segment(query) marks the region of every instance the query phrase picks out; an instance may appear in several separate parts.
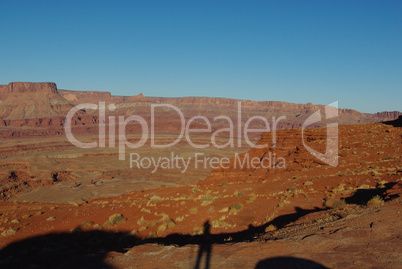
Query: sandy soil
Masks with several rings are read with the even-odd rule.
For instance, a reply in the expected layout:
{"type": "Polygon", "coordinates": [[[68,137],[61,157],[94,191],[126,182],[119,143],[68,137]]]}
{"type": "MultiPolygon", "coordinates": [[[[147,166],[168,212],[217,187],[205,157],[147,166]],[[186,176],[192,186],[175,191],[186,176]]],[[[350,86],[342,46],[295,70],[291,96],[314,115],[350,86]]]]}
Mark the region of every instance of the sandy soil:
{"type": "MultiPolygon", "coordinates": [[[[331,167],[315,159],[302,145],[300,130],[284,130],[278,132],[277,148],[270,146],[260,149],[250,149],[248,153],[261,159],[270,152],[286,158],[286,166],[282,169],[267,169],[262,167],[237,169],[233,166],[216,169],[196,185],[162,186],[152,189],[144,188],[109,198],[101,197],[67,204],[62,198],[59,203],[21,202],[22,197],[28,197],[29,193],[16,194],[15,201],[1,201],[0,229],[2,233],[0,259],[4,266],[19,265],[95,268],[158,268],[162,267],[177,268],[197,267],[198,258],[202,268],[208,260],[212,268],[274,268],[279,266],[283,268],[325,268],[401,268],[401,224],[400,219],[402,162],[401,157],[402,128],[378,123],[339,126],[339,166],[331,167]]],[[[75,179],[68,178],[48,187],[38,187],[34,190],[39,194],[41,189],[67,188],[64,182],[71,184],[79,178],[74,172],[86,169],[89,174],[92,170],[81,156],[82,167],[67,158],[57,158],[58,162],[66,162],[75,179]]],[[[308,133],[308,144],[321,152],[325,147],[325,129],[312,129],[308,133]]],[[[96,183],[89,187],[83,183],[70,189],[97,189],[96,183]]],[[[40,171],[39,160],[32,170],[21,168],[21,171],[40,171]]],[[[270,135],[265,133],[259,142],[270,141],[270,135]]],[[[104,157],[95,156],[93,166],[104,157]]],[[[107,154],[104,164],[111,162],[107,154]]],[[[63,155],[70,149],[62,149],[63,155]]],[[[105,171],[110,171],[110,167],[105,167],[105,171]]]]}

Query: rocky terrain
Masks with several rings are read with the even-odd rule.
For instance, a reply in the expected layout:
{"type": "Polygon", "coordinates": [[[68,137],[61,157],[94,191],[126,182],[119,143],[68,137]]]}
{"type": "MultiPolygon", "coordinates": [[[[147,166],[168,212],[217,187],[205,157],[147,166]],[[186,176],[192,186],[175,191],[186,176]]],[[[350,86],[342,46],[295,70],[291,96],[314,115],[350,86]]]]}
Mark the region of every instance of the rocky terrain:
{"type": "MultiPolygon", "coordinates": [[[[0,200],[82,203],[90,198],[119,196],[133,190],[140,190],[148,188],[156,188],[162,186],[175,186],[194,185],[200,180],[207,177],[211,169],[200,165],[196,167],[193,159],[186,170],[173,167],[160,172],[153,173],[154,168],[150,169],[141,169],[136,166],[130,167],[130,160],[128,156],[123,162],[118,159],[118,148],[105,148],[83,149],[75,147],[65,137],[55,136],[53,137],[38,137],[34,139],[10,139],[0,144],[0,200]]],[[[149,143],[138,149],[128,149],[126,154],[133,153],[150,158],[170,157],[172,153],[183,158],[194,158],[194,149],[182,141],[174,147],[164,149],[154,150],[150,147],[149,143]]],[[[230,158],[240,149],[229,149],[225,151],[211,147],[197,151],[207,156],[224,157],[230,158]]],[[[92,135],[80,136],[81,140],[96,140],[98,136],[92,135]]],[[[172,135],[161,135],[159,139],[170,139],[172,135]]],[[[192,139],[195,143],[202,142],[204,137],[192,139]]]]}
{"type": "MultiPolygon", "coordinates": [[[[83,92],[58,90],[55,83],[16,83],[0,86],[0,227],[0,268],[161,268],[401,268],[401,223],[400,219],[402,184],[401,148],[402,136],[400,111],[366,114],[348,109],[338,109],[339,139],[336,145],[339,150],[331,159],[335,166],[322,162],[308,151],[325,152],[329,143],[326,125],[332,120],[311,124],[308,129],[300,129],[308,117],[318,110],[325,111],[322,105],[242,101],[240,113],[238,100],[200,97],[168,98],[146,97],[141,94],[128,97],[114,96],[106,92],[83,92]],[[181,110],[186,123],[194,116],[203,116],[212,123],[211,132],[228,127],[228,121],[213,118],[224,115],[244,126],[251,117],[259,115],[271,122],[273,117],[286,116],[277,123],[278,132],[250,133],[250,140],[257,143],[255,148],[246,143],[244,135],[234,129],[235,147],[208,147],[196,150],[184,138],[169,148],[154,149],[149,140],[139,149],[126,148],[125,160],[119,160],[119,150],[112,143],[119,145],[119,136],[111,137],[110,128],[106,129],[105,146],[85,149],[74,146],[65,136],[66,115],[76,104],[105,102],[105,115],[99,115],[99,109],[81,109],[71,118],[72,133],[79,141],[103,143],[99,136],[102,121],[109,125],[110,120],[137,115],[151,122],[151,104],[169,104],[181,110]],[[131,154],[155,159],[173,156],[189,159],[188,167],[146,169],[132,166],[131,154]],[[215,159],[228,161],[219,165],[206,165],[215,159]],[[205,159],[201,165],[193,156],[200,153],[205,159]]],[[[166,144],[177,139],[182,124],[176,110],[166,108],[155,111],[155,134],[157,144],[166,144]]],[[[126,139],[132,143],[141,139],[142,128],[137,122],[126,125],[126,139]]],[[[212,143],[208,132],[191,135],[194,144],[212,143]]],[[[218,146],[231,142],[230,133],[221,132],[215,139],[218,146]]],[[[261,129],[265,126],[259,120],[249,122],[249,128],[261,129]]],[[[205,120],[192,122],[191,128],[205,128],[205,120]]]]}
{"type": "MultiPolygon", "coordinates": [[[[162,173],[153,173],[149,170],[129,168],[128,159],[124,162],[117,160],[118,148],[110,146],[110,140],[103,148],[85,149],[77,148],[68,141],[65,135],[65,119],[69,110],[80,103],[106,102],[104,120],[108,125],[111,116],[117,121],[118,116],[128,117],[136,114],[151,123],[150,105],[155,104],[167,104],[177,107],[182,112],[186,122],[192,117],[201,115],[211,122],[211,132],[231,126],[224,120],[214,120],[216,116],[224,115],[233,120],[233,138],[240,140],[241,144],[235,143],[234,147],[219,148],[211,147],[198,151],[206,156],[232,157],[237,153],[245,153],[249,147],[238,127],[238,121],[242,129],[250,118],[257,115],[266,118],[272,130],[274,119],[283,118],[275,124],[278,129],[299,128],[310,114],[318,109],[323,110],[324,106],[308,104],[294,104],[282,102],[267,102],[241,101],[241,108],[238,100],[219,98],[190,97],[178,98],[167,98],[145,97],[141,94],[129,97],[113,96],[107,92],[85,92],[58,90],[55,83],[37,83],[15,82],[0,86],[0,136],[0,164],[2,168],[0,172],[0,200],[56,202],[80,202],[93,198],[105,196],[118,196],[132,190],[137,190],[161,186],[182,186],[194,184],[207,177],[211,169],[195,167],[194,161],[191,162],[185,178],[179,169],[171,169],[162,173]],[[107,109],[110,104],[116,105],[114,110],[107,109]]],[[[81,141],[99,141],[99,110],[83,109],[75,113],[72,122],[72,133],[81,141]]],[[[175,110],[164,109],[155,111],[155,135],[157,140],[165,144],[175,140],[183,127],[179,116],[175,110]]],[[[144,156],[156,158],[169,156],[172,152],[181,157],[191,157],[195,151],[184,138],[173,148],[152,150],[149,141],[141,148],[127,151],[125,155],[135,152],[144,156]]],[[[400,112],[385,112],[374,114],[364,114],[353,110],[338,109],[338,122],[346,124],[396,119],[400,112]]],[[[287,148],[293,146],[292,137],[280,142],[277,148],[282,151],[277,157],[292,156],[297,157],[301,153],[287,148]]],[[[129,123],[126,127],[127,138],[131,141],[138,141],[143,130],[139,124],[129,123]]],[[[200,144],[211,139],[210,134],[192,136],[193,142],[200,144]]],[[[249,129],[265,129],[261,120],[250,121],[249,129]]],[[[221,146],[230,139],[228,132],[221,132],[217,140],[221,146]]],[[[313,157],[308,162],[299,159],[298,166],[292,169],[307,169],[313,157]]],[[[192,128],[205,128],[205,121],[193,121],[192,128]]],[[[255,142],[259,139],[261,132],[249,133],[250,141],[255,142]]],[[[265,176],[263,171],[258,169],[252,176],[265,176]]],[[[325,124],[325,121],[312,124],[308,127],[315,127],[325,124]]],[[[270,139],[266,133],[261,140],[264,144],[270,139]]],[[[224,177],[230,177],[230,171],[223,171],[224,177]]],[[[209,178],[219,175],[214,172],[209,178]]],[[[116,137],[120,130],[115,128],[116,137]]],[[[118,136],[113,143],[118,144],[118,136]]],[[[111,129],[106,125],[107,133],[111,129]]],[[[263,154],[260,149],[257,154],[263,154]]]]}
{"type": "MultiPolygon", "coordinates": [[[[331,167],[316,159],[303,148],[300,129],[277,131],[277,147],[252,148],[246,153],[261,160],[270,153],[284,158],[287,166],[280,168],[264,168],[262,163],[255,168],[235,168],[233,158],[228,167],[215,169],[203,180],[191,185],[169,186],[133,191],[123,195],[108,198],[104,197],[71,203],[53,203],[13,201],[1,201],[2,213],[0,217],[1,241],[0,264],[5,268],[17,265],[22,267],[97,268],[158,268],[162,267],[177,268],[221,267],[226,268],[334,268],[401,268],[401,177],[402,173],[401,156],[402,129],[398,126],[401,120],[388,123],[373,123],[353,125],[341,125],[339,129],[339,158],[337,167],[331,167]]],[[[325,147],[326,128],[307,129],[308,145],[322,151],[325,147]]],[[[271,141],[270,133],[264,133],[259,142],[271,141]]],[[[80,185],[73,187],[78,190],[88,186],[80,185]]],[[[55,182],[53,189],[57,189],[60,183],[55,182]]],[[[91,188],[96,189],[97,185],[93,184],[91,188]]]]}

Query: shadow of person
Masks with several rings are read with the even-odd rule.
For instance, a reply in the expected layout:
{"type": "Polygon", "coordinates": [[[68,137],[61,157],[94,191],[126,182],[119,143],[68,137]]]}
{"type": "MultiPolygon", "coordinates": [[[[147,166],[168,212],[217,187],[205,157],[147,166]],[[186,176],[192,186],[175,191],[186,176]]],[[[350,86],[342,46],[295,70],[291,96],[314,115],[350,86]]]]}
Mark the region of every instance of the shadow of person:
{"type": "Polygon", "coordinates": [[[278,216],[272,221],[260,226],[255,227],[251,224],[246,230],[229,233],[211,234],[211,226],[208,219],[203,225],[204,234],[200,235],[180,234],[170,234],[165,237],[149,238],[146,239],[131,235],[126,232],[100,231],[78,231],[71,233],[52,233],[30,237],[9,244],[0,250],[0,268],[112,268],[108,262],[108,252],[115,252],[124,253],[128,250],[140,245],[148,244],[152,244],[180,246],[199,244],[199,249],[195,268],[200,268],[204,253],[205,255],[205,268],[210,268],[212,245],[227,244],[227,238],[231,238],[230,244],[238,242],[252,242],[257,239],[272,240],[276,237],[265,236],[265,228],[271,224],[281,228],[303,216],[310,213],[325,210],[318,208],[307,210],[299,208],[295,208],[296,212],[291,214],[278,216]]]}
{"type": "Polygon", "coordinates": [[[282,257],[275,257],[266,259],[259,261],[255,267],[255,269],[269,269],[273,268],[290,269],[326,269],[328,268],[320,264],[310,260],[300,258],[288,257],[284,256],[282,257]]]}
{"type": "Polygon", "coordinates": [[[212,240],[210,232],[210,231],[211,226],[208,219],[203,225],[203,236],[201,236],[199,244],[199,248],[196,265],[195,264],[195,269],[199,269],[200,267],[202,257],[205,251],[206,254],[205,267],[207,269],[211,268],[210,267],[210,260],[212,248],[212,240]]]}

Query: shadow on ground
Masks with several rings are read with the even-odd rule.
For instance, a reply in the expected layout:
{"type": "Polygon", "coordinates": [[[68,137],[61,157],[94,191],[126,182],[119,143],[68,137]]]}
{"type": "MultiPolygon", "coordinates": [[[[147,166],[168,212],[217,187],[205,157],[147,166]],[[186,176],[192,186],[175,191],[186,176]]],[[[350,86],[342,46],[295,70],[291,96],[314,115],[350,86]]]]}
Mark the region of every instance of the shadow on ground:
{"type": "Polygon", "coordinates": [[[250,225],[248,229],[239,232],[215,234],[210,234],[210,225],[208,221],[204,224],[204,234],[200,235],[194,235],[172,234],[165,237],[144,239],[121,232],[99,231],[78,231],[70,233],[56,233],[33,237],[12,243],[0,251],[0,268],[113,268],[105,262],[106,254],[111,251],[124,253],[129,249],[139,245],[150,243],[164,245],[186,246],[190,244],[199,245],[199,251],[195,268],[199,268],[200,262],[203,255],[206,254],[206,268],[208,268],[211,255],[212,245],[217,244],[223,244],[241,242],[250,242],[258,239],[259,235],[264,234],[265,229],[268,225],[272,224],[279,228],[297,220],[299,218],[310,213],[323,210],[318,208],[311,210],[305,210],[300,208],[296,208],[296,213],[280,216],[276,218],[272,221],[264,225],[256,227],[250,225]],[[231,237],[230,243],[226,240],[231,237]]]}
{"type": "Polygon", "coordinates": [[[366,205],[369,200],[375,196],[384,196],[384,194],[387,190],[392,188],[396,183],[395,182],[393,183],[386,183],[383,188],[369,189],[358,189],[352,196],[345,199],[345,202],[349,204],[366,205]]]}
{"type": "Polygon", "coordinates": [[[390,121],[385,121],[381,123],[383,123],[387,125],[391,125],[395,127],[402,127],[402,115],[400,115],[397,119],[390,121]]]}
{"type": "Polygon", "coordinates": [[[327,269],[327,267],[310,260],[298,258],[290,257],[273,257],[275,258],[270,258],[263,260],[262,260],[256,265],[255,269],[281,268],[282,269],[303,269],[307,268],[312,269],[327,269]]]}
{"type": "Polygon", "coordinates": [[[115,233],[103,231],[89,231],[87,232],[63,233],[46,234],[46,235],[29,238],[9,245],[0,251],[0,268],[112,268],[104,262],[105,256],[109,251],[124,252],[135,244],[136,239],[127,235],[127,233],[115,233]]]}
{"type": "MultiPolygon", "coordinates": [[[[241,242],[249,242],[260,240],[260,236],[265,233],[265,228],[271,224],[281,228],[310,213],[326,210],[321,208],[316,208],[308,210],[296,207],[294,213],[280,216],[263,225],[255,227],[251,225],[245,230],[231,233],[211,234],[209,221],[204,223],[204,234],[198,235],[171,234],[166,237],[143,239],[121,232],[99,231],[78,231],[70,233],[56,233],[33,237],[12,243],[0,250],[0,268],[112,268],[105,260],[107,253],[112,251],[123,253],[136,246],[150,243],[154,244],[179,246],[192,245],[199,245],[199,251],[195,268],[199,268],[202,257],[205,253],[206,259],[206,267],[208,269],[213,245],[220,244],[231,244],[241,242]]],[[[256,268],[325,268],[320,265],[310,261],[287,257],[279,257],[260,261],[256,268]],[[315,266],[302,266],[311,264],[315,266]],[[275,267],[276,264],[284,266],[275,267]],[[299,264],[299,267],[292,266],[299,264]]],[[[381,195],[388,189],[392,187],[395,183],[389,183],[383,189],[359,190],[352,196],[345,200],[349,203],[363,204],[374,195],[381,195]]]]}

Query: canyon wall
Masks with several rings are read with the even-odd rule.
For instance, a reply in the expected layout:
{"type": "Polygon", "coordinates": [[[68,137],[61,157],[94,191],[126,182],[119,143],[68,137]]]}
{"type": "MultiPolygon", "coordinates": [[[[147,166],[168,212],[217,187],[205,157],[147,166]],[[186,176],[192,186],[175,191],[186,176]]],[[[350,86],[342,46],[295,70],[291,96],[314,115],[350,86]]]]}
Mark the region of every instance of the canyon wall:
{"type": "MultiPolygon", "coordinates": [[[[142,93],[132,96],[113,96],[110,92],[58,90],[56,84],[51,82],[36,83],[24,82],[13,82],[6,85],[0,85],[0,128],[0,137],[4,137],[10,134],[10,128],[55,128],[49,134],[63,134],[65,118],[68,112],[77,104],[106,102],[106,105],[115,104],[116,109],[111,111],[106,107],[106,124],[109,116],[127,116],[137,115],[143,118],[149,123],[151,119],[151,104],[170,104],[180,109],[186,121],[195,116],[203,116],[212,123],[212,131],[222,128],[228,127],[227,121],[215,120],[216,116],[226,116],[232,120],[235,126],[239,121],[243,127],[252,116],[260,116],[266,118],[272,128],[274,119],[283,118],[275,125],[279,129],[291,129],[300,128],[309,116],[319,109],[324,119],[325,105],[297,104],[275,101],[262,101],[240,100],[225,98],[193,97],[170,98],[162,97],[146,97],[142,93]]],[[[338,120],[339,124],[349,124],[364,123],[395,120],[402,113],[398,111],[386,112],[380,112],[373,114],[363,113],[350,109],[338,109],[338,120]]],[[[180,118],[176,110],[164,108],[155,109],[156,131],[179,133],[182,127],[180,118]]],[[[75,115],[73,121],[73,126],[85,126],[86,132],[93,133],[98,132],[98,110],[79,110],[75,115]]],[[[249,123],[249,129],[261,129],[266,127],[261,120],[254,120],[249,123]]],[[[136,133],[141,132],[139,124],[129,125],[126,130],[136,133]]],[[[204,128],[206,123],[199,120],[194,122],[191,128],[204,128]]],[[[12,130],[13,135],[24,134],[28,131],[12,130]]],[[[314,127],[324,126],[325,122],[319,122],[309,126],[314,127]]],[[[44,133],[44,130],[36,131],[31,134],[44,133]]]]}

